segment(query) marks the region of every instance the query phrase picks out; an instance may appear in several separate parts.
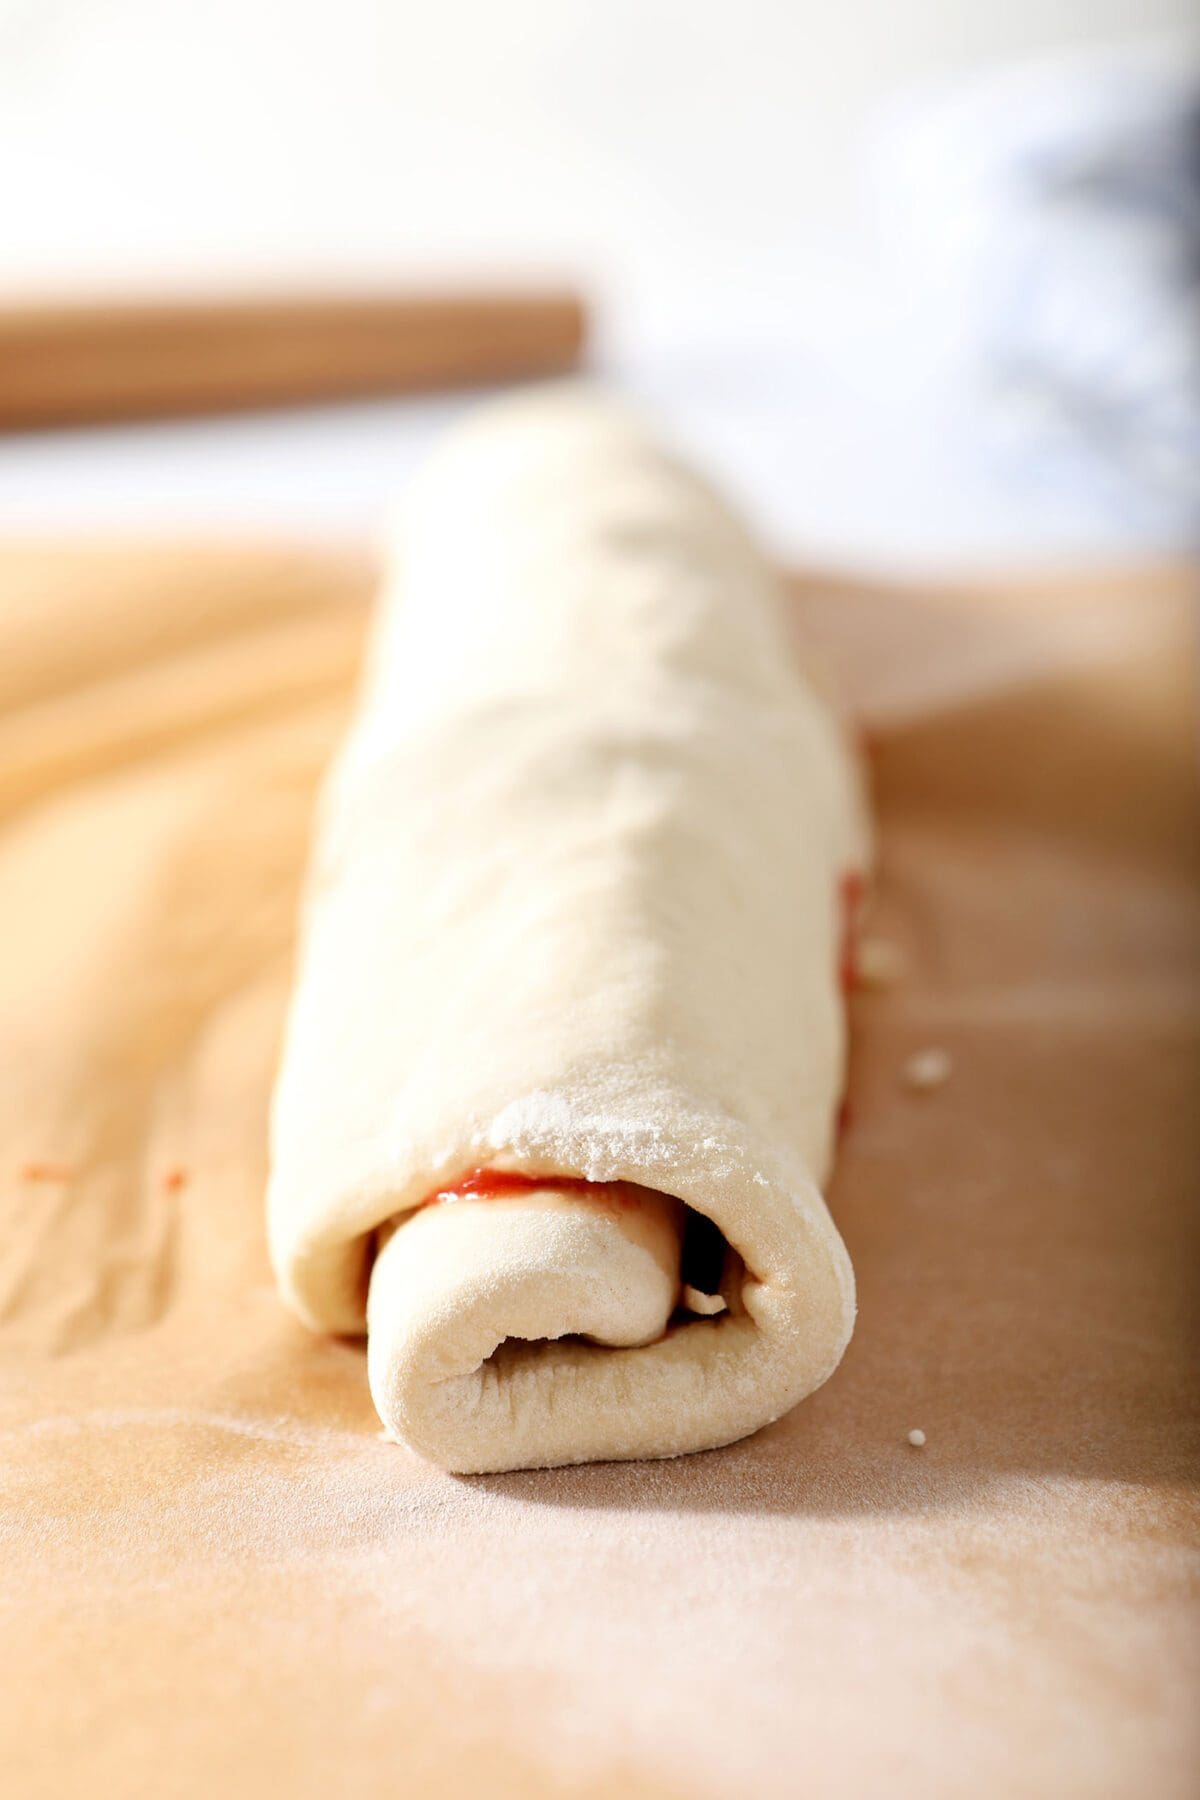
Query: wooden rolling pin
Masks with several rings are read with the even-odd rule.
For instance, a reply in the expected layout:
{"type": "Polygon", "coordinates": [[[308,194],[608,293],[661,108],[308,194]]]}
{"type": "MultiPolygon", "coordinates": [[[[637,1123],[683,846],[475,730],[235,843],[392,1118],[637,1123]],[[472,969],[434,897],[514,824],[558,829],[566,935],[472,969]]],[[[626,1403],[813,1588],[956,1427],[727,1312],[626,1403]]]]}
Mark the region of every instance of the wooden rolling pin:
{"type": "Polygon", "coordinates": [[[570,291],[501,292],[135,300],[0,307],[0,429],[228,410],[346,396],[433,389],[567,370],[578,361],[585,334],[584,304],[570,291]]]}

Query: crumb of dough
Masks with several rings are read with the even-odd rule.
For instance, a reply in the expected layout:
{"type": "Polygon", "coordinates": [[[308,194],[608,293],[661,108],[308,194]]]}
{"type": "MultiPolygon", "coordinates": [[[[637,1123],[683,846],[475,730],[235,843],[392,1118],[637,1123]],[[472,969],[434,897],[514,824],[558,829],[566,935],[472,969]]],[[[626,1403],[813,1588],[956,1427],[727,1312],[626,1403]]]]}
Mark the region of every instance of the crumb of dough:
{"type": "Polygon", "coordinates": [[[714,1316],[726,1310],[726,1301],[718,1294],[708,1294],[689,1285],[685,1285],[682,1291],[681,1302],[685,1309],[700,1316],[714,1316]]]}
{"type": "Polygon", "coordinates": [[[903,978],[906,970],[906,960],[899,946],[885,938],[869,936],[863,938],[858,945],[856,964],[856,974],[860,985],[872,988],[884,988],[894,985],[903,978]]]}
{"type": "Polygon", "coordinates": [[[926,1434],[919,1428],[914,1428],[907,1433],[907,1440],[910,1445],[917,1448],[923,1447],[926,1443],[926,1434]]]}
{"type": "Polygon", "coordinates": [[[914,1054],[904,1064],[904,1078],[908,1086],[916,1090],[927,1091],[943,1085],[951,1074],[953,1063],[949,1052],[939,1047],[931,1047],[914,1054]]]}

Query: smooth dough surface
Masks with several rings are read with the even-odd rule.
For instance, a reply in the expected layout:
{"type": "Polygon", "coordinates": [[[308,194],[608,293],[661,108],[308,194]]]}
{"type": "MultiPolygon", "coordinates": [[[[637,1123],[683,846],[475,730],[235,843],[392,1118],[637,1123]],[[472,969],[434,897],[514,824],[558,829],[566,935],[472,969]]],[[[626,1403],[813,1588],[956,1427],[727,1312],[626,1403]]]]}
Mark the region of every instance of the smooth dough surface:
{"type": "Polygon", "coordinates": [[[283,1295],[314,1328],[361,1332],[370,1288],[370,1382],[384,1423],[442,1465],[462,1472],[679,1453],[728,1442],[777,1417],[829,1376],[847,1343],[855,1314],[851,1266],[821,1196],[844,1073],[844,1015],[837,977],[841,880],[866,862],[867,836],[854,765],[829,705],[796,670],[772,573],[737,520],[623,409],[571,389],[494,406],[455,432],[413,488],[397,532],[360,711],[324,794],[295,991],[273,1113],[269,1228],[283,1295]],[[554,1177],[637,1184],[710,1217],[736,1253],[724,1311],[648,1337],[662,1269],[603,1208],[553,1202],[554,1177]],[[481,1166],[545,1177],[549,1201],[422,1207],[431,1194],[481,1166]],[[599,1327],[580,1324],[576,1302],[581,1284],[594,1288],[599,1327]]]}

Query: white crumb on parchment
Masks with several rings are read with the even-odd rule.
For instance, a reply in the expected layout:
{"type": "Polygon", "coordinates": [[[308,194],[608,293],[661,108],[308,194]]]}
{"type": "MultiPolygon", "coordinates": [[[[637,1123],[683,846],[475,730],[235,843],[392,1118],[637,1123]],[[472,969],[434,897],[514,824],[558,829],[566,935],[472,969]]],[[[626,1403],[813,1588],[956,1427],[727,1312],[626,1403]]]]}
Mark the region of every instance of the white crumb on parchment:
{"type": "Polygon", "coordinates": [[[930,1091],[941,1086],[949,1079],[953,1066],[953,1061],[948,1051],[941,1047],[929,1047],[913,1054],[906,1061],[903,1068],[904,1080],[909,1087],[918,1091],[930,1091]]]}

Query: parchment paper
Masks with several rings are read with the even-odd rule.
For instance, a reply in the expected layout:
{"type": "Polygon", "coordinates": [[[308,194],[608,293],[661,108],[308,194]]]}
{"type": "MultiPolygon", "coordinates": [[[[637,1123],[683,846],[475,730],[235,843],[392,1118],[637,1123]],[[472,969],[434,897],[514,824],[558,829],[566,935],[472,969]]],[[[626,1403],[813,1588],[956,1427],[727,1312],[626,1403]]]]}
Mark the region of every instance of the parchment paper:
{"type": "Polygon", "coordinates": [[[836,1377],[793,1415],[743,1445],[677,1462],[456,1480],[379,1439],[360,1344],[309,1338],[275,1299],[262,1242],[265,1132],[314,787],[346,715],[372,574],[352,551],[165,544],[0,552],[0,1487],[4,1508],[0,1713],[5,1788],[20,1795],[806,1795],[1185,1795],[1196,1785],[1197,1576],[1192,1342],[1200,1055],[1190,578],[1161,568],[908,593],[811,576],[797,582],[797,614],[824,645],[870,732],[883,855],[872,929],[904,953],[903,980],[856,995],[849,1125],[831,1199],[860,1278],[859,1330],[836,1377]],[[918,1093],[902,1077],[908,1056],[932,1046],[953,1058],[945,1085],[918,1093]]]}

